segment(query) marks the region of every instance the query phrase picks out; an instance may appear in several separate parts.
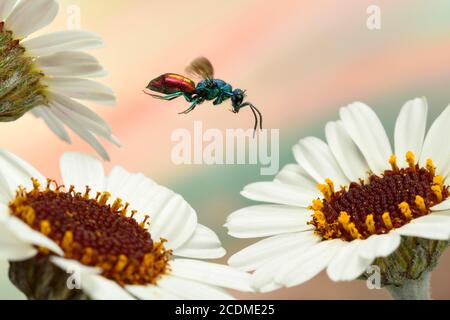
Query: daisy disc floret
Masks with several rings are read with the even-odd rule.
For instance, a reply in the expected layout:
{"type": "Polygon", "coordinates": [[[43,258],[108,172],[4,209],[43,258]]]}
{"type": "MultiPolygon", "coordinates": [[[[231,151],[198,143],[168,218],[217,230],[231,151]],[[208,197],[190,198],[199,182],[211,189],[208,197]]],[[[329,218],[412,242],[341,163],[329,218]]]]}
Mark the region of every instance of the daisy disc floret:
{"type": "Polygon", "coordinates": [[[426,167],[420,167],[416,162],[413,152],[408,152],[405,157],[409,167],[399,169],[395,154],[389,160],[392,169],[386,170],[380,175],[370,174],[367,179],[367,183],[363,180],[356,182],[351,182],[348,187],[341,187],[340,191],[335,191],[335,186],[332,180],[326,179],[325,184],[318,184],[318,188],[323,194],[323,198],[314,200],[310,208],[314,213],[311,223],[315,228],[315,233],[325,240],[338,239],[349,241],[360,239],[367,239],[372,235],[379,235],[386,234],[407,224],[413,220],[431,214],[431,207],[445,201],[449,195],[449,188],[444,183],[444,177],[436,175],[436,168],[430,158],[426,162],[426,167]]]}
{"type": "Polygon", "coordinates": [[[195,211],[182,197],[163,187],[141,174],[130,173],[121,167],[114,167],[107,177],[101,162],[85,154],[69,153],[62,156],[61,163],[62,184],[45,178],[35,169],[19,158],[5,151],[0,150],[0,258],[10,261],[9,278],[29,299],[228,299],[232,298],[223,288],[245,291],[252,291],[249,284],[249,274],[224,265],[200,260],[221,258],[225,253],[217,236],[212,230],[198,223],[195,211]]]}
{"type": "MultiPolygon", "coordinates": [[[[48,181],[47,186],[42,189],[38,180],[33,179],[33,189],[28,191],[21,187],[17,191],[15,199],[10,202],[9,207],[12,215],[22,220],[32,228],[53,240],[64,252],[64,256],[69,259],[74,259],[87,266],[98,267],[102,270],[102,275],[122,285],[130,284],[155,284],[158,277],[167,271],[167,264],[171,254],[164,246],[164,240],[155,243],[146,228],[150,216],[146,216],[139,224],[134,218],[136,211],[129,213],[127,209],[128,205],[119,198],[108,204],[111,196],[108,192],[97,194],[91,199],[89,186],[83,194],[75,191],[73,185],[66,191],[54,181],[48,181]]],[[[40,255],[47,255],[51,252],[46,248],[40,248],[40,255]]]]}

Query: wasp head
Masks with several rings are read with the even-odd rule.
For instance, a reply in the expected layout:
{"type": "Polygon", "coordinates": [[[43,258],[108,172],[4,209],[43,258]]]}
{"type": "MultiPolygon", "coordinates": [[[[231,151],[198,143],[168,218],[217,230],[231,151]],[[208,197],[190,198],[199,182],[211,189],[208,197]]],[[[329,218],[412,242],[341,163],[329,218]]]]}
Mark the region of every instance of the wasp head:
{"type": "Polygon", "coordinates": [[[241,107],[245,97],[245,91],[244,91],[240,89],[235,89],[231,98],[233,109],[234,109],[233,112],[238,113],[241,107]]]}

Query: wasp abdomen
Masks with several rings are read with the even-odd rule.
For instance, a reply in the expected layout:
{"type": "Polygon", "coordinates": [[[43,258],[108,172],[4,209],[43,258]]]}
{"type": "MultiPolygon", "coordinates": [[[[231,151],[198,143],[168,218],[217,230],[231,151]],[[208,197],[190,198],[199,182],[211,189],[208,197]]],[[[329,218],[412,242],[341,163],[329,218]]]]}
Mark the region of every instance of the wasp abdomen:
{"type": "Polygon", "coordinates": [[[165,94],[170,94],[178,92],[181,92],[190,94],[194,94],[196,91],[196,87],[195,82],[188,78],[181,75],[176,74],[172,73],[168,73],[163,75],[162,75],[155,79],[151,81],[147,87],[148,89],[165,94]]]}

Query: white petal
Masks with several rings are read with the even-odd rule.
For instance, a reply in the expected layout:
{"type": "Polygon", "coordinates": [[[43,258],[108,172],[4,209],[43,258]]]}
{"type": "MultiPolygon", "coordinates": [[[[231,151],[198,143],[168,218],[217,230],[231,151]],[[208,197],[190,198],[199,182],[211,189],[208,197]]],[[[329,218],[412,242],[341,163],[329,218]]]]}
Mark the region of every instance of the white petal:
{"type": "Polygon", "coordinates": [[[447,176],[449,173],[450,166],[448,166],[449,163],[450,145],[443,140],[448,136],[450,128],[450,107],[449,105],[434,122],[430,128],[425,139],[420,159],[420,164],[425,164],[426,160],[431,158],[436,166],[437,168],[437,174],[447,176]]]}
{"type": "Polygon", "coordinates": [[[64,31],[51,33],[36,37],[32,39],[24,41],[20,43],[33,53],[33,55],[38,56],[50,55],[62,51],[73,51],[84,50],[102,47],[103,43],[102,39],[98,36],[89,32],[76,30],[72,30],[68,31],[64,31]]]}
{"type": "Polygon", "coordinates": [[[191,237],[195,230],[197,225],[197,216],[195,211],[181,196],[166,188],[159,186],[149,196],[149,201],[146,206],[146,212],[150,213],[151,217],[151,220],[149,229],[154,239],[163,238],[167,240],[167,247],[176,250],[186,242],[191,237]]]}
{"type": "Polygon", "coordinates": [[[42,118],[50,129],[59,137],[64,141],[70,144],[71,140],[62,122],[51,112],[49,107],[47,106],[39,106],[34,108],[30,111],[37,117],[38,117],[42,118]]]}
{"type": "Polygon", "coordinates": [[[288,164],[278,173],[274,180],[276,183],[291,185],[296,187],[300,187],[304,190],[308,192],[317,193],[317,184],[306,172],[302,167],[296,164],[288,164]]]}
{"type": "Polygon", "coordinates": [[[135,298],[128,293],[125,289],[115,282],[104,277],[103,276],[89,273],[82,273],[81,284],[82,289],[91,299],[98,300],[135,300],[135,298]]]}
{"type": "Polygon", "coordinates": [[[403,236],[407,236],[416,237],[434,240],[448,240],[450,237],[450,217],[445,215],[432,214],[427,216],[416,219],[396,230],[397,233],[403,236]]]}
{"type": "Polygon", "coordinates": [[[405,156],[408,151],[412,151],[419,160],[421,154],[426,128],[428,108],[426,98],[418,98],[407,102],[400,112],[396,123],[395,132],[395,152],[397,156],[399,165],[402,167],[407,166],[405,156]]]}
{"type": "Polygon", "coordinates": [[[110,280],[99,275],[100,269],[86,266],[79,263],[78,261],[61,258],[52,257],[51,261],[61,269],[69,273],[79,272],[81,288],[91,299],[98,300],[133,300],[134,298],[123,288],[114,281],[110,280]]]}
{"type": "Polygon", "coordinates": [[[92,133],[86,128],[74,119],[61,110],[61,107],[56,104],[52,104],[50,109],[53,114],[70,128],[78,135],[96,150],[101,157],[105,160],[110,160],[108,153],[102,145],[92,133]]]}
{"type": "Polygon", "coordinates": [[[61,174],[64,183],[67,188],[73,185],[78,192],[84,192],[88,185],[93,191],[93,193],[98,192],[103,192],[105,188],[105,177],[103,165],[100,161],[90,155],[79,153],[64,153],[60,161],[61,174]]]}
{"type": "Polygon", "coordinates": [[[20,239],[25,242],[36,246],[43,247],[48,249],[54,253],[62,256],[65,254],[60,247],[53,241],[49,238],[38,232],[34,230],[21,220],[12,216],[8,221],[7,224],[10,230],[16,234],[18,239],[20,239]]]}
{"type": "Polygon", "coordinates": [[[17,38],[22,39],[34,32],[48,25],[53,21],[57,14],[59,5],[55,0],[34,0],[32,1],[20,1],[9,16],[5,23],[6,29],[12,30],[17,38]]]}
{"type": "Polygon", "coordinates": [[[175,250],[188,241],[194,232],[197,226],[197,216],[194,210],[181,196],[166,188],[158,185],[148,178],[141,174],[132,174],[120,167],[114,167],[108,178],[107,191],[111,192],[115,197],[119,197],[130,203],[130,208],[139,210],[136,216],[137,220],[142,220],[146,214],[150,215],[150,232],[154,240],[161,237],[168,240],[167,247],[175,250]]]}
{"type": "Polygon", "coordinates": [[[120,198],[130,203],[130,209],[137,210],[139,215],[138,218],[143,220],[145,213],[145,206],[146,198],[151,191],[157,187],[157,184],[151,179],[140,173],[131,173],[122,167],[120,166],[114,166],[107,178],[106,191],[110,192],[114,196],[112,197],[120,198]]]}
{"type": "Polygon", "coordinates": [[[313,137],[309,137],[301,140],[298,144],[293,147],[294,156],[299,165],[318,183],[323,183],[328,178],[334,181],[337,186],[348,184],[349,180],[345,176],[335,159],[328,145],[320,139],[313,137]]]}
{"type": "Polygon", "coordinates": [[[231,257],[227,263],[231,266],[246,271],[251,271],[263,266],[267,261],[285,254],[286,252],[301,248],[307,248],[314,245],[321,240],[320,237],[315,236],[313,231],[309,232],[303,232],[279,235],[262,240],[242,250],[231,257]]]}
{"type": "Polygon", "coordinates": [[[434,206],[430,209],[433,211],[443,211],[450,210],[450,199],[448,199],[442,202],[437,205],[434,206]]]}
{"type": "Polygon", "coordinates": [[[41,68],[46,75],[62,77],[68,76],[73,77],[87,76],[91,77],[95,76],[104,71],[96,58],[84,52],[66,51],[68,52],[62,52],[47,56],[39,57],[36,61],[39,68],[41,68]]]}
{"type": "Polygon", "coordinates": [[[81,273],[81,275],[85,273],[99,274],[103,271],[100,268],[87,266],[82,264],[78,261],[64,258],[55,256],[51,256],[50,258],[51,262],[64,271],[68,273],[72,273],[77,272],[81,273]]]}
{"type": "Polygon", "coordinates": [[[369,171],[368,165],[361,152],[351,138],[345,129],[341,121],[337,121],[335,122],[329,122],[326,126],[326,136],[328,144],[335,158],[342,170],[350,181],[359,181],[359,179],[364,179],[369,171]]]}
{"type": "Polygon", "coordinates": [[[359,247],[358,251],[360,256],[364,259],[371,260],[380,257],[387,257],[395,251],[399,246],[401,242],[401,237],[396,232],[390,232],[392,233],[381,235],[374,235],[363,241],[359,247]]]}
{"type": "Polygon", "coordinates": [[[53,111],[57,110],[66,115],[76,126],[87,130],[91,133],[102,137],[106,139],[120,147],[120,143],[112,133],[111,127],[100,117],[95,113],[86,107],[71,99],[57,94],[53,92],[51,92],[53,100],[51,103],[52,108],[49,110],[53,111]]]}
{"type": "Polygon", "coordinates": [[[371,170],[376,174],[382,173],[388,166],[388,160],[392,154],[392,150],[386,133],[379,119],[373,110],[365,104],[358,102],[356,102],[345,108],[341,108],[340,115],[345,128],[355,143],[359,148],[364,156],[371,170]]]}
{"type": "Polygon", "coordinates": [[[22,261],[31,258],[37,254],[37,250],[31,245],[25,241],[20,239],[15,231],[11,230],[7,222],[9,218],[2,217],[4,218],[0,218],[0,259],[4,260],[15,261],[22,261]]]}
{"type": "Polygon", "coordinates": [[[223,257],[226,253],[225,249],[223,248],[219,239],[215,233],[210,229],[198,223],[194,233],[188,241],[174,251],[174,255],[179,256],[190,258],[207,259],[217,259],[223,257]]]}
{"type": "Polygon", "coordinates": [[[34,168],[23,160],[11,153],[5,150],[0,150],[0,175],[4,177],[11,193],[14,194],[18,187],[19,186],[23,186],[29,190],[33,187],[32,183],[31,178],[37,179],[42,185],[46,186],[46,179],[34,168]]]}
{"type": "Polygon", "coordinates": [[[179,300],[180,297],[168,291],[162,289],[154,285],[145,285],[147,286],[139,285],[129,285],[124,288],[128,291],[133,295],[142,300],[179,300]]]}
{"type": "Polygon", "coordinates": [[[251,286],[258,292],[266,293],[272,291],[277,290],[283,287],[282,285],[274,281],[277,273],[283,265],[284,259],[288,258],[288,254],[283,254],[285,255],[270,260],[265,263],[252,274],[251,279],[251,286]]]}
{"type": "Polygon", "coordinates": [[[335,282],[340,281],[349,281],[357,279],[360,275],[364,273],[367,268],[373,261],[373,259],[365,259],[361,257],[357,254],[360,250],[360,246],[364,243],[364,240],[353,240],[341,248],[338,253],[334,256],[329,264],[327,269],[327,273],[330,279],[335,282]]]}
{"type": "Polygon", "coordinates": [[[0,0],[0,21],[5,21],[5,20],[9,15],[16,4],[17,2],[17,0],[0,0]]]}
{"type": "Polygon", "coordinates": [[[179,296],[183,299],[190,300],[229,300],[233,299],[233,297],[220,288],[203,284],[198,282],[180,278],[173,276],[165,276],[158,280],[157,286],[171,294],[179,296]]]}
{"type": "Polygon", "coordinates": [[[71,111],[67,114],[74,116],[78,116],[79,118],[84,120],[84,124],[89,125],[91,131],[107,138],[111,137],[112,130],[110,126],[98,115],[94,112],[88,108],[72,99],[69,98],[63,95],[52,92],[50,92],[52,101],[52,104],[55,104],[63,109],[63,111],[71,111]]]}
{"type": "Polygon", "coordinates": [[[224,265],[196,260],[184,259],[176,259],[170,263],[171,273],[172,274],[178,277],[196,281],[211,285],[233,289],[245,292],[251,292],[252,290],[249,284],[250,274],[246,272],[231,268],[231,267],[224,265]]]}
{"type": "Polygon", "coordinates": [[[10,200],[14,198],[16,190],[15,191],[14,187],[10,187],[8,176],[9,175],[4,175],[0,167],[0,206],[4,206],[2,205],[7,204],[11,201],[10,200]]]}
{"type": "Polygon", "coordinates": [[[275,276],[275,282],[276,282],[285,286],[290,287],[298,285],[310,280],[326,268],[331,260],[342,248],[346,244],[342,241],[338,239],[337,240],[323,241],[317,244],[290,256],[286,257],[285,263],[281,265],[275,276]]]}
{"type": "Polygon", "coordinates": [[[227,227],[231,236],[241,238],[248,238],[263,237],[299,231],[311,230],[313,227],[307,224],[312,220],[312,213],[309,209],[292,207],[277,205],[260,205],[241,209],[231,214],[228,218],[225,227],[227,227]]]}
{"type": "Polygon", "coordinates": [[[73,98],[82,100],[98,102],[107,105],[116,105],[116,98],[114,92],[108,87],[98,82],[80,78],[71,78],[54,77],[52,78],[45,78],[43,82],[48,85],[51,91],[73,98]]]}
{"type": "Polygon", "coordinates": [[[317,190],[313,191],[308,188],[304,188],[303,186],[298,186],[283,184],[276,182],[258,182],[246,186],[241,193],[241,195],[249,199],[256,201],[275,203],[296,206],[303,207],[307,207],[311,205],[313,199],[320,198],[321,194],[317,190]]]}

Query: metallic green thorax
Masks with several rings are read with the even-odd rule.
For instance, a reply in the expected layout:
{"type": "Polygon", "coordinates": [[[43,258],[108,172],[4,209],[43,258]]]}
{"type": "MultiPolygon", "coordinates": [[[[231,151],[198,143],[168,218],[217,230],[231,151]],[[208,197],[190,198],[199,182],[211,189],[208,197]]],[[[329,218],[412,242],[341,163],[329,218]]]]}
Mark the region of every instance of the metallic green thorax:
{"type": "Polygon", "coordinates": [[[12,32],[4,29],[4,24],[2,21],[0,24],[0,122],[4,122],[13,121],[19,118],[34,107],[48,103],[44,93],[45,87],[40,80],[44,75],[35,67],[33,58],[26,55],[25,50],[20,44],[18,40],[14,40],[12,32]]]}

